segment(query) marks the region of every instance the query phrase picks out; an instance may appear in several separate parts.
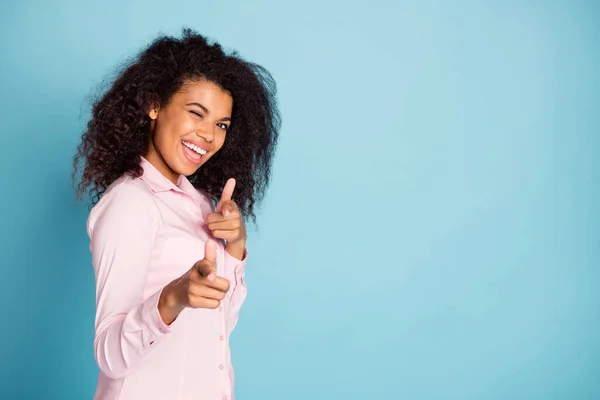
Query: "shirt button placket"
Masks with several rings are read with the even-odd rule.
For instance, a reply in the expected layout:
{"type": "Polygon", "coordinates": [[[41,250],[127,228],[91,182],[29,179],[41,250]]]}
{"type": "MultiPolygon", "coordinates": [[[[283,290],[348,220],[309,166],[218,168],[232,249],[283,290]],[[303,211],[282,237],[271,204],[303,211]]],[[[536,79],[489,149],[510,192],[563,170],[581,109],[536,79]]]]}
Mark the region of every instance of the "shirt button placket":
{"type": "MultiPolygon", "coordinates": [[[[228,370],[227,357],[228,351],[226,337],[227,332],[225,306],[226,305],[221,304],[218,309],[217,317],[219,322],[218,351],[218,368],[222,373],[219,379],[221,383],[222,399],[226,400],[230,399],[230,386],[228,370]]],[[[220,246],[219,256],[222,256],[217,259],[224,260],[224,248],[220,246]]],[[[229,299],[229,292],[228,292],[223,302],[225,304],[229,299]]]]}

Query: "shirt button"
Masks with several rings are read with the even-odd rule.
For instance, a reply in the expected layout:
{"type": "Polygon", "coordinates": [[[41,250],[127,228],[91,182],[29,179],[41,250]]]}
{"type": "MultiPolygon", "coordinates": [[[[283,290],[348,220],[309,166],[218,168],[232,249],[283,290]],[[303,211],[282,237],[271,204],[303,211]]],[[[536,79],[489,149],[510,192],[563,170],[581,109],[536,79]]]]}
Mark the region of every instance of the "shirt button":
{"type": "Polygon", "coordinates": [[[219,308],[219,312],[223,312],[223,306],[220,306],[219,308]]]}
{"type": "Polygon", "coordinates": [[[219,369],[223,370],[224,369],[224,365],[222,364],[221,364],[217,367],[219,367],[219,369]]]}
{"type": "Polygon", "coordinates": [[[227,396],[223,396],[222,399],[222,400],[226,400],[229,398],[227,396]]]}
{"type": "Polygon", "coordinates": [[[224,339],[224,335],[220,335],[220,340],[223,341],[224,339]]]}

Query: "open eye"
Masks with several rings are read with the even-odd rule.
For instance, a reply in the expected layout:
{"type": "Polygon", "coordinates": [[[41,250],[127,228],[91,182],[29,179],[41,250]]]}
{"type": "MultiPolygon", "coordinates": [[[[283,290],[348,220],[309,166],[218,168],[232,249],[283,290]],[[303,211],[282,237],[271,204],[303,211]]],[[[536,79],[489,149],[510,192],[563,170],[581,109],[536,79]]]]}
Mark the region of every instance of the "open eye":
{"type": "Polygon", "coordinates": [[[227,131],[229,127],[228,125],[223,123],[216,124],[219,126],[219,127],[225,131],[227,131]]]}

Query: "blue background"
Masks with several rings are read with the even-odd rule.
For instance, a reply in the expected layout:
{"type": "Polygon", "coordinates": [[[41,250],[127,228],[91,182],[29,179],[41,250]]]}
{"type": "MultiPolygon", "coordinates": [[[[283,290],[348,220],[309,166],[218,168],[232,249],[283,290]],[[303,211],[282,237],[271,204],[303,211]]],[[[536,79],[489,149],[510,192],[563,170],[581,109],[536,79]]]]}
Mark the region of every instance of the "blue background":
{"type": "Polygon", "coordinates": [[[0,6],[0,180],[0,272],[0,399],[92,399],[98,371],[93,358],[94,281],[85,229],[87,205],[75,202],[70,179],[72,156],[89,113],[86,98],[117,64],[136,52],[159,32],[178,34],[183,25],[197,29],[269,69],[277,80],[284,123],[271,187],[259,217],[259,230],[251,233],[247,281],[250,292],[232,342],[238,399],[600,399],[600,136],[600,2],[588,1],[271,1],[88,1],[11,1],[0,6]]]}

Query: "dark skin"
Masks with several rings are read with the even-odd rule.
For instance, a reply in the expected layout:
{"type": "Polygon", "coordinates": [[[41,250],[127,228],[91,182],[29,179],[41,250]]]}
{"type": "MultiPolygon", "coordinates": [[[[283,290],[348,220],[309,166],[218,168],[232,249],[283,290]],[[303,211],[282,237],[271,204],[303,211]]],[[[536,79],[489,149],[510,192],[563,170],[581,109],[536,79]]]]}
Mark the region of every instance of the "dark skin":
{"type": "MultiPolygon", "coordinates": [[[[147,113],[151,120],[150,130],[151,138],[149,150],[145,157],[151,163],[166,177],[176,184],[180,175],[190,176],[194,173],[223,146],[231,119],[233,99],[229,94],[213,83],[205,80],[187,81],[180,91],[175,94],[167,105],[161,108],[154,107],[147,113]]],[[[210,240],[205,243],[205,258],[194,264],[188,272],[168,284],[162,292],[159,300],[158,309],[164,323],[170,325],[185,308],[217,308],[229,289],[229,280],[216,276],[216,244],[210,240]]],[[[246,243],[246,228],[237,205],[232,199],[236,182],[232,177],[226,183],[220,200],[214,213],[209,214],[207,219],[208,227],[215,238],[226,240],[226,251],[234,257],[241,260],[244,256],[246,243]]]]}

